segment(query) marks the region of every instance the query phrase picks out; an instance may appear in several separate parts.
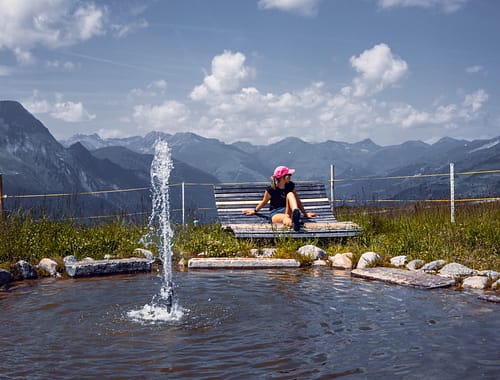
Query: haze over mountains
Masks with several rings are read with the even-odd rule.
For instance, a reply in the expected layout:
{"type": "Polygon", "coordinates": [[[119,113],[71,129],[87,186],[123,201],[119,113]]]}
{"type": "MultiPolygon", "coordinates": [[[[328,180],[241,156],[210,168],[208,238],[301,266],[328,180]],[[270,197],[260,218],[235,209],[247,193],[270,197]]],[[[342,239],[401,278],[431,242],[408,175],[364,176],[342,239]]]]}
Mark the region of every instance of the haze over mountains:
{"type": "MultiPolygon", "coordinates": [[[[168,140],[174,161],[174,170],[171,177],[171,184],[189,183],[185,192],[190,215],[194,218],[214,218],[213,210],[196,214],[196,208],[214,208],[210,185],[219,182],[267,181],[275,166],[283,164],[296,169],[295,180],[318,180],[327,182],[330,178],[330,165],[335,164],[335,178],[346,180],[334,183],[336,199],[440,199],[449,197],[448,177],[426,177],[421,174],[448,173],[450,162],[455,162],[455,172],[462,172],[500,169],[500,136],[494,139],[469,141],[444,138],[432,145],[417,141],[409,141],[402,144],[383,147],[368,139],[354,144],[332,141],[310,143],[291,137],[271,145],[257,145],[241,142],[230,144],[189,133],[168,134],[153,132],[146,135],[119,139],[103,139],[96,135],[76,135],[65,141],[56,141],[47,128],[16,101],[0,101],[0,171],[3,175],[4,193],[10,196],[28,194],[76,193],[116,189],[149,187],[149,170],[154,151],[154,143],[159,137],[168,140]],[[388,176],[416,176],[403,179],[364,179],[368,177],[384,177],[388,176]]],[[[67,209],[66,213],[78,215],[98,215],[122,211],[127,213],[150,211],[150,195],[148,190],[123,193],[72,197],[46,198],[41,202],[43,207],[67,209]]],[[[483,175],[457,175],[456,198],[499,196],[500,174],[483,175]]],[[[8,198],[6,202],[8,208],[40,206],[40,199],[8,198]]],[[[180,209],[180,186],[172,186],[171,209],[180,209]]]]}

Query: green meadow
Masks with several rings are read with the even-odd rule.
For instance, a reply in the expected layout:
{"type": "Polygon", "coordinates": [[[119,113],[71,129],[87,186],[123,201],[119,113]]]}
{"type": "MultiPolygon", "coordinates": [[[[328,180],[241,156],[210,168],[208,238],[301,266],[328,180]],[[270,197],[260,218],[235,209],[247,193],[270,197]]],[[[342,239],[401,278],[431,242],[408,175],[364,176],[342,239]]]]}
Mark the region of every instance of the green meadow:
{"type": "MultiPolygon", "coordinates": [[[[427,262],[437,259],[460,263],[477,270],[488,269],[500,271],[500,202],[457,205],[455,223],[451,224],[449,208],[432,204],[415,204],[389,208],[361,207],[341,207],[336,209],[337,220],[350,220],[362,226],[363,232],[360,236],[341,240],[303,240],[278,238],[273,241],[262,241],[237,239],[217,224],[176,226],[172,244],[175,259],[188,259],[201,253],[211,257],[249,256],[251,248],[277,247],[277,257],[296,257],[296,249],[305,244],[313,244],[325,249],[330,255],[352,251],[355,263],[363,252],[373,251],[382,256],[387,265],[392,256],[405,255],[410,259],[421,259],[427,262]]],[[[0,267],[7,269],[20,259],[36,265],[44,257],[52,258],[62,265],[62,259],[69,254],[81,259],[88,257],[101,260],[106,254],[119,258],[132,256],[134,249],[142,246],[140,239],[148,230],[146,223],[134,223],[124,218],[115,218],[109,221],[92,224],[84,224],[72,221],[55,221],[46,217],[35,218],[28,213],[18,212],[6,216],[0,222],[0,267]]],[[[301,258],[304,265],[308,262],[301,258]]]]}

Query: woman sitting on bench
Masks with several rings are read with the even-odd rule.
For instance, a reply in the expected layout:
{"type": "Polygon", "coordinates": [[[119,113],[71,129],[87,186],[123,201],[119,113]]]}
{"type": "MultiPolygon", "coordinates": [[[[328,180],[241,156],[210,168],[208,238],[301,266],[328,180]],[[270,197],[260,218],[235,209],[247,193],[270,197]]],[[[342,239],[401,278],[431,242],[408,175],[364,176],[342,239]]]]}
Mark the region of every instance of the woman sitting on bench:
{"type": "Polygon", "coordinates": [[[269,211],[270,210],[269,218],[272,223],[281,223],[286,226],[291,227],[296,231],[300,231],[300,211],[306,217],[311,218],[317,215],[313,212],[306,212],[302,203],[295,189],[295,184],[291,180],[291,175],[296,171],[285,166],[279,166],[275,169],[274,174],[271,178],[271,185],[266,188],[262,201],[252,210],[242,210],[245,215],[254,215],[270,201],[269,211]]]}

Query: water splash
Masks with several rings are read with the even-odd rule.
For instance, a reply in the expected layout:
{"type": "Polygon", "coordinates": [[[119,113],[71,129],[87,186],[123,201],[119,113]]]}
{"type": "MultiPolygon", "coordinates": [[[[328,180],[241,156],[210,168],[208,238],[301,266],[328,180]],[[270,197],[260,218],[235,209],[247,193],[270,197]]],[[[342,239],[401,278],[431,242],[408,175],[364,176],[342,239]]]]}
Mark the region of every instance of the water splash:
{"type": "Polygon", "coordinates": [[[145,305],[141,310],[131,311],[127,314],[132,320],[153,322],[154,321],[164,321],[177,320],[182,317],[183,309],[177,305],[174,296],[174,287],[172,279],[172,245],[173,231],[170,224],[169,195],[169,179],[173,166],[170,149],[166,141],[160,139],[155,142],[155,154],[152,162],[150,171],[153,196],[152,201],[152,213],[149,220],[149,232],[140,240],[147,246],[153,244],[157,245],[160,258],[163,264],[162,281],[162,287],[159,294],[154,296],[151,304],[145,305]]]}

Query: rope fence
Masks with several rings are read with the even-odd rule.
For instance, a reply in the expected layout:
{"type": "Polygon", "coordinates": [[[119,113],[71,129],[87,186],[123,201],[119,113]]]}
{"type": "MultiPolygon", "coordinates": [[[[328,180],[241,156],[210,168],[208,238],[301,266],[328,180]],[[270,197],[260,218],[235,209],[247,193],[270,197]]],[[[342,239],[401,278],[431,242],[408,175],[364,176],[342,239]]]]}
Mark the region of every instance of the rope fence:
{"type": "MultiPolygon", "coordinates": [[[[454,164],[450,163],[450,173],[436,173],[393,176],[371,176],[355,178],[342,178],[338,179],[334,178],[334,164],[330,168],[330,180],[319,182],[329,182],[330,186],[331,200],[332,206],[336,204],[364,203],[367,204],[386,203],[386,204],[419,202],[424,203],[450,203],[451,213],[451,219],[454,223],[454,203],[479,202],[495,202],[500,201],[500,196],[466,198],[454,199],[454,176],[460,176],[494,174],[500,173],[500,169],[482,170],[458,172],[454,173],[454,164]],[[414,179],[421,179],[430,177],[446,177],[450,178],[450,199],[339,199],[335,199],[334,192],[335,192],[334,183],[340,183],[362,181],[387,180],[414,179]]],[[[2,216],[4,211],[4,203],[6,199],[49,198],[64,197],[91,196],[116,193],[125,193],[143,191],[151,191],[151,187],[142,187],[123,189],[115,189],[91,191],[64,193],[28,194],[16,195],[3,194],[2,176],[0,173],[0,216],[2,216]]],[[[181,208],[176,208],[169,210],[172,212],[182,212],[182,224],[185,224],[185,186],[213,186],[217,184],[213,183],[181,182],[168,185],[172,188],[181,186],[181,208]]],[[[132,213],[124,213],[109,215],[100,215],[70,218],[71,219],[102,219],[123,216],[146,215],[148,212],[136,212],[132,213]]],[[[203,211],[216,210],[213,207],[197,207],[197,210],[203,211]]],[[[246,184],[249,182],[224,182],[224,184],[246,184]]],[[[269,182],[256,182],[265,185],[269,182]]],[[[311,181],[297,181],[298,183],[311,181]]]]}

